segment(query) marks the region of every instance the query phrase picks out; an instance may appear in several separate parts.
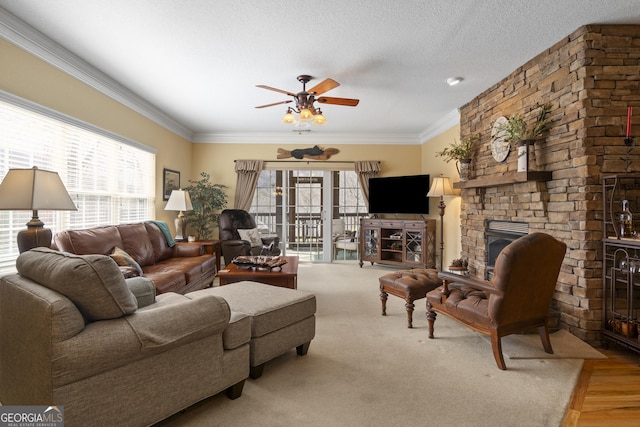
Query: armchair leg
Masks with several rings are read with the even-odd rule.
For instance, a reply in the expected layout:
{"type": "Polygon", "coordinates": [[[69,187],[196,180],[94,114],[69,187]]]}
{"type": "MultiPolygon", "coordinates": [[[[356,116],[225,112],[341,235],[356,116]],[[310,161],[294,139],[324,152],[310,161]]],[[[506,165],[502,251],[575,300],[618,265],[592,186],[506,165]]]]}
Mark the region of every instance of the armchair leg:
{"type": "Polygon", "coordinates": [[[494,357],[498,367],[502,370],[506,370],[506,364],[505,364],[501,346],[501,338],[498,334],[496,330],[491,330],[491,344],[493,352],[494,357]]]}
{"type": "Polygon", "coordinates": [[[434,324],[437,315],[435,311],[432,310],[432,308],[431,304],[427,301],[427,312],[426,314],[428,322],[428,338],[433,339],[434,337],[434,324]]]}
{"type": "Polygon", "coordinates": [[[545,320],[545,325],[538,328],[539,333],[545,352],[549,354],[553,354],[553,350],[551,344],[549,334],[547,322],[545,320]]]}

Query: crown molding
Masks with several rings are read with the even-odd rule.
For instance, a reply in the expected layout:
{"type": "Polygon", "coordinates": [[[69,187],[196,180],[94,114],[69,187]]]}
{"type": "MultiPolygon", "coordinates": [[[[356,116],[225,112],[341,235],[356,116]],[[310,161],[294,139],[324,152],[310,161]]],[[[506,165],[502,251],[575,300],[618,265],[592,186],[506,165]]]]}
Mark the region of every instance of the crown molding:
{"type": "Polygon", "coordinates": [[[460,114],[459,109],[454,109],[446,115],[430,126],[426,129],[420,134],[419,138],[421,142],[425,142],[441,134],[445,131],[455,126],[460,124],[460,114]]]}
{"type": "Polygon", "coordinates": [[[229,143],[238,144],[273,143],[277,144],[292,143],[344,145],[349,144],[368,144],[366,145],[384,144],[420,145],[421,142],[417,135],[405,134],[358,134],[336,133],[315,133],[312,131],[305,134],[299,134],[295,132],[285,133],[271,133],[267,134],[261,133],[198,133],[194,134],[192,141],[199,143],[229,143]]]}
{"type": "Polygon", "coordinates": [[[151,120],[182,137],[189,140],[193,137],[193,131],[183,125],[110,77],[76,55],[66,49],[4,9],[0,6],[0,37],[48,63],[151,120]]]}

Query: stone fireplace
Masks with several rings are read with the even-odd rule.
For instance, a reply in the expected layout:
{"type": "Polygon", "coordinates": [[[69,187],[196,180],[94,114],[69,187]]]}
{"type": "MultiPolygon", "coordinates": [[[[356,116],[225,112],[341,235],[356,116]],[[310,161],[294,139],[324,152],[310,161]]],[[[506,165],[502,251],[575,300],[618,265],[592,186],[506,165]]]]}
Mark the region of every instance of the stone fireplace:
{"type": "Polygon", "coordinates": [[[624,160],[626,149],[624,142],[627,106],[635,106],[634,111],[640,111],[640,26],[620,25],[590,25],[577,30],[517,69],[503,80],[481,94],[460,109],[461,136],[481,134],[481,142],[477,147],[470,180],[453,184],[462,191],[461,216],[462,256],[469,259],[471,275],[485,278],[490,272],[489,260],[497,248],[487,244],[494,236],[488,226],[491,222],[524,224],[527,232],[544,232],[564,241],[568,247],[556,288],[552,310],[559,319],[560,327],[595,345],[601,340],[602,304],[602,175],[640,171],[640,146],[632,150],[630,171],[624,160]],[[550,132],[544,141],[536,143],[532,151],[535,158],[530,164],[531,172],[517,172],[517,155],[512,151],[504,162],[497,162],[491,155],[490,128],[497,118],[517,113],[524,114],[537,103],[552,103],[550,132]]]}

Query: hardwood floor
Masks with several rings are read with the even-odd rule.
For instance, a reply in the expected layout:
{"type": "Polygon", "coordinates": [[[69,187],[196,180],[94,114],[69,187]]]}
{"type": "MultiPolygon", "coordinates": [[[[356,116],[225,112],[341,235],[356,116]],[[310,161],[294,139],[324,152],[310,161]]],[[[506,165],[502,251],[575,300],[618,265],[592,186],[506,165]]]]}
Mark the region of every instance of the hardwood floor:
{"type": "Polygon", "coordinates": [[[605,360],[586,360],[582,371],[563,421],[562,427],[614,426],[619,427],[640,425],[640,354],[611,343],[609,349],[597,349],[609,358],[605,360]]]}

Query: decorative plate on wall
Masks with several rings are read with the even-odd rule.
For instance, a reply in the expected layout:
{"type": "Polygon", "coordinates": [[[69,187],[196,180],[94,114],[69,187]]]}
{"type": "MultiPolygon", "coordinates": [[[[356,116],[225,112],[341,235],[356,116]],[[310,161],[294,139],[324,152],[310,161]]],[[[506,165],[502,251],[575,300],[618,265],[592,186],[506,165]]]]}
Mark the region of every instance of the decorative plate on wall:
{"type": "Polygon", "coordinates": [[[507,157],[509,153],[510,149],[510,145],[505,139],[505,132],[503,128],[501,131],[500,127],[507,123],[507,118],[503,116],[496,119],[492,126],[491,137],[491,150],[493,158],[498,162],[503,162],[507,157]]]}

